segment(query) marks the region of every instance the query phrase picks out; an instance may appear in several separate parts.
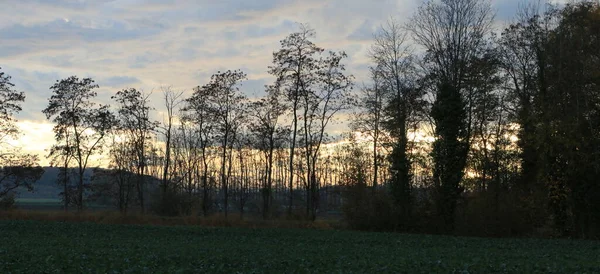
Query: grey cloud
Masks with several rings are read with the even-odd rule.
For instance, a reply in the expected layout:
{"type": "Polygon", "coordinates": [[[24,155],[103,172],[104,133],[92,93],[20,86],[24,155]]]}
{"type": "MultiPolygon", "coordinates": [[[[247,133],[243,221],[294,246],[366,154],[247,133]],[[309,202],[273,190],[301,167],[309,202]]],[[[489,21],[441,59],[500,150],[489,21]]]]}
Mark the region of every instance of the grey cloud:
{"type": "Polygon", "coordinates": [[[168,60],[167,56],[163,54],[152,52],[144,52],[143,54],[135,55],[130,58],[129,65],[130,68],[134,68],[138,69],[140,68],[144,68],[148,65],[168,60]]]}
{"type": "Polygon", "coordinates": [[[69,60],[73,57],[69,55],[61,55],[59,56],[43,56],[41,57],[41,61],[42,61],[53,66],[60,67],[70,67],[74,64],[69,60]]]}
{"type": "Polygon", "coordinates": [[[250,98],[254,98],[263,96],[265,88],[264,87],[267,83],[267,79],[262,78],[260,79],[251,79],[243,82],[242,85],[241,89],[244,93],[244,94],[250,98]]]}
{"type": "Polygon", "coordinates": [[[191,26],[193,27],[185,27],[184,29],[184,33],[189,34],[194,34],[199,32],[201,28],[197,27],[191,26]]]}
{"type": "Polygon", "coordinates": [[[270,27],[264,28],[257,24],[253,24],[253,25],[246,26],[243,30],[244,34],[245,37],[254,38],[258,37],[267,36],[277,33],[279,29],[279,27],[270,27]]]}
{"type": "Polygon", "coordinates": [[[185,60],[190,60],[196,58],[198,55],[196,50],[192,48],[182,48],[178,50],[178,54],[176,55],[180,56],[180,59],[185,60]]]}
{"type": "Polygon", "coordinates": [[[198,50],[196,56],[199,58],[206,58],[210,59],[215,58],[221,58],[234,57],[240,55],[241,53],[238,49],[232,46],[225,46],[227,47],[223,47],[211,50],[198,50]]]}
{"type": "Polygon", "coordinates": [[[54,82],[60,78],[59,74],[55,72],[29,71],[19,68],[7,66],[3,66],[1,70],[12,76],[11,80],[15,86],[16,89],[24,92],[26,97],[23,109],[20,113],[15,116],[19,119],[40,120],[45,120],[45,116],[41,113],[42,109],[46,107],[48,97],[50,97],[51,93],[49,89],[54,82]]]}
{"type": "Polygon", "coordinates": [[[233,47],[230,46],[228,47],[221,48],[216,51],[212,53],[211,52],[212,57],[221,57],[219,58],[226,57],[232,57],[240,55],[240,51],[237,49],[233,47]]]}
{"type": "Polygon", "coordinates": [[[124,76],[114,76],[105,79],[101,81],[98,81],[98,84],[110,87],[121,87],[133,84],[140,82],[136,77],[124,76]]]}
{"type": "Polygon", "coordinates": [[[228,40],[236,40],[248,38],[258,38],[267,36],[271,36],[279,33],[288,32],[296,29],[298,23],[288,20],[284,20],[277,25],[265,27],[258,24],[250,24],[235,30],[227,30],[223,32],[223,36],[228,40]]]}
{"type": "Polygon", "coordinates": [[[188,61],[206,56],[228,56],[227,54],[233,52],[226,49],[221,49],[217,52],[200,51],[195,49],[203,45],[203,40],[196,40],[194,43],[182,45],[181,47],[176,47],[172,49],[161,51],[150,51],[130,57],[127,62],[129,68],[140,69],[151,65],[169,61],[188,61]]]}
{"type": "Polygon", "coordinates": [[[14,46],[0,45],[0,57],[7,57],[16,56],[25,53],[26,53],[30,50],[26,47],[22,46],[14,46]]]}
{"type": "Polygon", "coordinates": [[[363,41],[372,40],[373,38],[373,33],[375,29],[375,24],[369,19],[365,19],[362,24],[358,27],[350,34],[347,37],[348,40],[363,41]]]}
{"type": "Polygon", "coordinates": [[[211,0],[199,1],[199,4],[193,12],[186,11],[185,14],[190,15],[202,21],[241,20],[250,19],[250,17],[242,14],[244,12],[260,12],[269,11],[281,6],[288,5],[297,1],[293,0],[273,0],[251,1],[226,0],[215,1],[211,0]]]}
{"type": "Polygon", "coordinates": [[[231,41],[240,38],[239,33],[240,35],[240,32],[234,31],[227,31],[223,32],[223,37],[227,40],[231,41]]]}
{"type": "Polygon", "coordinates": [[[31,39],[49,41],[60,41],[70,37],[88,42],[99,42],[129,40],[155,35],[164,30],[160,27],[137,29],[128,29],[128,27],[124,22],[116,21],[109,21],[109,26],[101,28],[89,28],[83,27],[75,22],[60,19],[44,24],[30,26],[26,26],[18,24],[7,27],[0,30],[0,40],[10,40],[31,39]]]}
{"type": "MultiPolygon", "coordinates": [[[[57,7],[73,9],[78,10],[84,9],[90,6],[93,2],[93,1],[83,1],[65,0],[25,0],[22,2],[29,3],[36,3],[34,4],[53,6],[57,7]]],[[[110,0],[105,0],[103,1],[94,1],[95,2],[110,2],[110,0]]]]}
{"type": "Polygon", "coordinates": [[[37,81],[35,82],[44,82],[48,84],[48,87],[57,80],[61,80],[59,79],[61,78],[59,74],[55,72],[49,72],[35,71],[31,73],[34,75],[37,81]]]}
{"type": "Polygon", "coordinates": [[[29,82],[31,81],[26,81],[24,78],[25,71],[8,67],[2,67],[2,71],[11,76],[11,82],[15,85],[15,89],[19,91],[23,91],[27,93],[31,92],[35,89],[31,83],[29,82]]]}
{"type": "Polygon", "coordinates": [[[353,72],[354,76],[356,77],[355,82],[359,87],[362,86],[363,82],[369,82],[370,80],[370,76],[369,71],[372,64],[366,63],[353,63],[353,64],[349,66],[348,70],[353,72]]]}
{"type": "Polygon", "coordinates": [[[186,42],[186,46],[189,47],[195,48],[200,47],[205,45],[205,40],[202,38],[192,38],[194,39],[190,39],[186,42]]]}

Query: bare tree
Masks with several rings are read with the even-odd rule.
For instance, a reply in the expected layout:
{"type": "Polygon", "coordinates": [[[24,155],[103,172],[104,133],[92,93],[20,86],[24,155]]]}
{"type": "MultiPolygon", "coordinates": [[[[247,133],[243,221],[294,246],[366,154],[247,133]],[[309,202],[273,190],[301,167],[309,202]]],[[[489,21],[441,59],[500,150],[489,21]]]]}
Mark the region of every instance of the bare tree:
{"type": "Polygon", "coordinates": [[[502,70],[510,80],[506,84],[511,107],[512,120],[518,123],[520,127],[517,134],[521,160],[521,170],[520,187],[526,193],[536,187],[538,172],[540,165],[539,152],[535,145],[540,126],[536,126],[535,116],[536,100],[540,90],[546,90],[547,86],[545,78],[546,42],[550,29],[550,17],[541,15],[541,2],[532,2],[521,7],[517,15],[516,21],[504,30],[499,42],[500,58],[500,63],[502,70]]]}
{"type": "Polygon", "coordinates": [[[22,110],[20,103],[25,102],[25,94],[14,89],[14,85],[11,81],[11,77],[3,72],[0,71],[0,144],[6,145],[7,138],[16,137],[19,132],[18,128],[15,123],[16,121],[14,115],[22,110]]]}
{"type": "Polygon", "coordinates": [[[139,179],[135,178],[136,171],[138,171],[136,158],[139,154],[135,150],[135,146],[130,142],[122,140],[117,134],[113,134],[110,145],[109,158],[110,156],[109,170],[101,172],[94,172],[94,177],[99,178],[107,178],[109,185],[116,185],[110,189],[112,196],[115,197],[116,205],[120,212],[125,213],[128,211],[132,195],[136,186],[139,194],[141,186],[139,179]]]}
{"type": "Polygon", "coordinates": [[[401,217],[405,223],[410,215],[412,171],[409,151],[408,129],[417,127],[418,122],[415,118],[421,107],[422,96],[421,91],[416,85],[413,50],[407,42],[407,32],[395,19],[389,19],[386,24],[382,26],[376,34],[374,43],[371,48],[370,57],[374,63],[373,72],[380,79],[382,87],[387,93],[384,125],[394,139],[391,153],[388,157],[391,163],[392,174],[391,183],[392,196],[400,211],[401,217]]]}
{"type": "Polygon", "coordinates": [[[472,97],[472,90],[467,87],[465,82],[470,63],[473,59],[481,54],[486,45],[486,40],[490,33],[493,15],[489,1],[485,0],[430,0],[423,4],[412,18],[409,27],[415,41],[427,51],[425,58],[427,73],[435,85],[435,99],[431,111],[436,127],[435,134],[436,140],[433,147],[434,171],[434,182],[439,191],[438,204],[438,211],[443,219],[446,231],[450,233],[454,228],[454,215],[457,200],[461,192],[460,183],[462,179],[470,144],[472,121],[471,101],[472,97]]]}
{"type": "Polygon", "coordinates": [[[162,90],[164,101],[164,105],[166,109],[166,117],[163,117],[163,120],[161,128],[164,139],[164,149],[165,149],[161,183],[162,197],[163,201],[162,205],[166,206],[167,201],[166,200],[170,177],[169,175],[172,164],[172,157],[171,153],[173,132],[173,128],[176,117],[175,113],[178,109],[178,106],[183,103],[182,99],[183,91],[176,92],[169,87],[163,87],[162,90]]]}
{"type": "Polygon", "coordinates": [[[224,72],[218,72],[211,76],[210,82],[200,88],[202,93],[206,94],[210,100],[209,105],[210,112],[215,122],[215,137],[220,143],[221,148],[220,167],[220,172],[224,211],[226,217],[228,213],[228,193],[229,179],[232,169],[233,146],[238,134],[238,130],[245,119],[245,103],[246,97],[239,91],[239,86],[246,77],[245,73],[239,70],[233,71],[229,70],[224,72]]]}
{"type": "Polygon", "coordinates": [[[301,25],[299,32],[292,33],[280,42],[282,48],[273,54],[272,66],[269,67],[269,73],[277,77],[277,84],[283,91],[286,99],[289,103],[293,115],[289,159],[289,175],[288,180],[290,195],[288,209],[288,215],[292,214],[293,205],[294,175],[294,159],[297,142],[299,111],[302,103],[301,98],[311,91],[309,90],[317,80],[316,72],[318,69],[318,55],[325,51],[317,46],[309,39],[314,38],[315,34],[314,30],[305,25],[301,25]]]}
{"type": "Polygon", "coordinates": [[[321,146],[326,140],[326,130],[332,119],[339,112],[348,109],[351,105],[351,100],[349,94],[353,87],[353,76],[345,73],[345,65],[341,62],[348,56],[343,52],[329,52],[327,56],[319,60],[319,69],[316,74],[317,80],[310,92],[306,92],[302,95],[303,103],[303,135],[306,166],[307,194],[307,216],[313,220],[316,218],[316,212],[318,208],[319,183],[317,179],[317,164],[320,159],[321,146]]]}
{"type": "Polygon", "coordinates": [[[78,170],[77,196],[76,202],[78,211],[83,210],[84,176],[84,172],[88,166],[90,157],[102,151],[104,138],[113,126],[114,118],[107,105],[101,105],[96,108],[96,103],[89,101],[98,94],[93,90],[98,87],[91,78],[78,79],[75,75],[71,77],[58,81],[50,88],[53,92],[47,108],[43,110],[46,117],[56,124],[54,128],[56,143],[51,149],[50,156],[60,155],[65,156],[72,155],[77,164],[78,170]],[[72,141],[67,147],[68,139],[72,141]]]}
{"type": "Polygon", "coordinates": [[[265,165],[265,176],[262,187],[263,199],[263,218],[268,218],[270,209],[272,202],[273,172],[274,154],[276,149],[281,149],[285,139],[285,135],[289,135],[288,128],[279,126],[279,121],[287,110],[287,106],[281,102],[281,91],[278,85],[267,86],[267,96],[250,105],[250,114],[254,119],[250,121],[249,126],[255,137],[256,143],[254,147],[258,149],[264,153],[266,158],[265,165]]]}
{"type": "Polygon", "coordinates": [[[193,95],[185,100],[186,105],[183,109],[183,113],[182,117],[184,121],[189,121],[195,124],[197,137],[197,147],[200,151],[201,162],[202,166],[202,175],[200,175],[202,188],[202,209],[204,216],[208,216],[208,211],[211,205],[210,196],[211,185],[209,175],[211,158],[210,147],[214,144],[215,138],[215,133],[217,124],[214,118],[212,102],[212,91],[206,87],[196,87],[194,91],[193,95]]]}
{"type": "Polygon", "coordinates": [[[384,111],[386,100],[387,92],[380,74],[376,69],[370,68],[371,78],[371,83],[363,87],[355,105],[356,112],[354,113],[350,128],[355,131],[366,134],[372,138],[373,145],[372,150],[372,158],[371,163],[373,170],[373,176],[371,184],[374,192],[377,189],[380,178],[378,176],[379,171],[381,154],[379,150],[381,146],[380,141],[383,131],[384,111]]]}
{"type": "Polygon", "coordinates": [[[133,88],[119,91],[112,98],[118,103],[117,118],[117,132],[129,148],[118,149],[112,152],[117,153],[113,159],[120,162],[122,156],[117,155],[127,152],[132,154],[128,159],[132,161],[136,167],[134,171],[137,176],[136,181],[136,186],[142,214],[145,210],[144,195],[145,177],[147,173],[147,154],[149,147],[149,141],[151,140],[153,132],[158,125],[158,123],[150,119],[150,111],[154,109],[149,106],[149,96],[152,94],[146,94],[133,88]]]}
{"type": "Polygon", "coordinates": [[[14,84],[10,81],[11,77],[0,71],[0,199],[11,193],[19,188],[24,187],[29,191],[33,191],[33,183],[43,175],[43,170],[37,163],[38,161],[37,156],[20,153],[19,149],[14,147],[6,142],[10,138],[17,138],[20,133],[16,124],[13,116],[17,113],[21,111],[20,103],[24,102],[25,98],[24,92],[20,92],[14,89],[14,84]]]}

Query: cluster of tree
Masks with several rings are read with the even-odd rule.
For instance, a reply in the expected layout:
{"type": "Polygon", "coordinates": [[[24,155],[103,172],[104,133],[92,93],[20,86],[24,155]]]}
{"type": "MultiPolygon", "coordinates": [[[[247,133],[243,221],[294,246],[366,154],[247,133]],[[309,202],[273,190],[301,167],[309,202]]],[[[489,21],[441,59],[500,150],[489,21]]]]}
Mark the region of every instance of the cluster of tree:
{"type": "MultiPolygon", "coordinates": [[[[153,121],[149,95],[134,88],[121,90],[112,97],[115,108],[94,103],[96,85],[92,79],[72,77],[58,81],[50,89],[54,92],[44,113],[53,122],[56,142],[49,153],[54,165],[62,167],[61,181],[65,206],[83,210],[86,198],[107,197],[122,212],[132,209],[170,215],[221,212],[227,215],[234,206],[243,217],[244,211],[254,209],[268,219],[276,214],[301,215],[310,220],[332,209],[341,208],[348,223],[356,228],[428,232],[508,235],[529,235],[547,229],[562,236],[594,237],[600,234],[600,79],[600,5],[589,0],[560,6],[532,4],[521,7],[515,22],[498,34],[494,34],[492,8],[486,0],[430,0],[421,5],[405,26],[391,19],[376,32],[371,51],[370,81],[355,96],[353,77],[345,71],[346,53],[327,51],[311,42],[316,32],[306,26],[284,38],[267,71],[275,78],[260,99],[248,99],[240,89],[247,76],[240,70],[216,72],[206,84],[196,87],[189,98],[168,88],[163,89],[165,116],[162,122],[153,121]],[[326,131],[338,115],[353,110],[351,131],[369,137],[360,141],[351,133],[348,142],[332,147],[326,131]],[[91,156],[103,152],[109,155],[110,167],[96,172],[90,184],[84,175],[91,156]]],[[[7,118],[18,109],[24,95],[11,90],[6,77],[2,80],[2,113],[7,118]]],[[[3,132],[15,132],[10,119],[4,119],[3,132]]]]}
{"type": "MultiPolygon", "coordinates": [[[[545,227],[562,236],[598,237],[600,221],[600,84],[600,6],[596,2],[582,1],[561,6],[530,4],[522,7],[513,23],[498,35],[494,34],[492,26],[493,15],[489,2],[477,0],[443,0],[426,2],[418,9],[408,24],[403,27],[392,21],[377,33],[372,52],[371,84],[364,88],[361,112],[357,114],[353,128],[371,134],[373,141],[372,170],[377,170],[381,160],[379,145],[392,151],[386,154],[391,175],[389,179],[390,214],[384,217],[397,220],[390,225],[404,230],[416,229],[449,233],[460,231],[500,234],[531,234],[545,227]],[[434,139],[432,145],[424,149],[408,138],[414,128],[429,129],[434,139]],[[415,185],[411,177],[417,169],[427,171],[432,178],[426,185],[415,185]],[[418,55],[408,45],[407,36],[426,52],[418,55]]],[[[380,207],[364,205],[382,202],[352,193],[355,202],[345,210],[354,217],[356,226],[370,227],[360,220],[362,214],[358,208],[371,209],[370,215],[380,214],[380,207]]],[[[376,186],[379,178],[373,175],[371,186],[376,186]]],[[[353,184],[369,184],[362,178],[353,184]]],[[[356,191],[366,191],[363,186],[356,191]]]]}
{"type": "Polygon", "coordinates": [[[95,197],[101,192],[112,196],[117,207],[124,212],[133,206],[143,212],[150,207],[159,214],[190,214],[193,209],[200,209],[206,216],[215,207],[226,216],[232,203],[236,204],[242,215],[251,194],[257,191],[261,193],[262,203],[259,207],[265,218],[270,217],[273,200],[273,185],[287,183],[289,194],[287,210],[290,215],[300,207],[300,201],[293,201],[299,189],[303,189],[307,217],[315,219],[319,205],[319,189],[324,184],[321,179],[322,145],[328,140],[327,129],[336,114],[351,107],[349,94],[353,85],[353,77],[345,72],[344,60],[348,56],[343,52],[327,52],[309,40],[316,34],[312,29],[302,26],[300,31],[281,41],[281,49],[273,54],[273,64],[268,71],[275,79],[274,83],[265,87],[265,96],[255,100],[248,99],[240,89],[247,77],[244,72],[237,70],[218,71],[207,84],[196,87],[189,99],[169,88],[163,88],[165,116],[161,123],[152,120],[149,95],[133,88],[118,91],[113,97],[116,107],[94,103],[97,86],[91,78],[80,79],[75,76],[57,81],[51,88],[53,94],[44,113],[56,125],[54,129],[56,142],[50,151],[53,165],[62,167],[60,181],[64,188],[63,195],[64,207],[75,206],[79,211],[84,208],[86,196],[95,197]],[[110,156],[110,169],[98,171],[91,179],[84,176],[92,155],[105,152],[110,156]],[[289,125],[284,125],[285,119],[291,120],[289,125]],[[99,183],[86,184],[89,179],[99,183]],[[70,172],[75,165],[77,172],[70,172]]]}

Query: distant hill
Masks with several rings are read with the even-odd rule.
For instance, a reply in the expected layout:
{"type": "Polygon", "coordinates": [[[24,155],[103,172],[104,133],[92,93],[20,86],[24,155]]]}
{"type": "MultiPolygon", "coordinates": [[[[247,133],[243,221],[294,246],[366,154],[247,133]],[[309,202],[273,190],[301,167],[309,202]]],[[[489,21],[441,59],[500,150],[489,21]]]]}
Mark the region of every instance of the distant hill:
{"type": "MultiPolygon", "coordinates": [[[[29,192],[25,189],[20,189],[17,198],[24,199],[59,199],[61,193],[63,189],[61,184],[57,183],[57,179],[60,169],[57,167],[44,167],[44,173],[40,179],[34,183],[34,192],[29,192]]],[[[85,172],[85,177],[90,178],[93,174],[93,168],[88,168],[85,172]]],[[[71,170],[75,171],[75,168],[71,168],[71,170]]],[[[90,180],[85,180],[87,184],[90,180]]]]}
{"type": "MultiPolygon", "coordinates": [[[[61,199],[60,194],[63,190],[63,185],[57,181],[60,170],[58,167],[43,167],[44,173],[40,179],[34,183],[34,189],[32,193],[23,188],[18,190],[17,199],[61,199]]],[[[147,184],[146,190],[149,191],[156,188],[158,179],[147,175],[147,184]]],[[[94,174],[94,168],[87,168],[84,174],[84,184],[90,183],[90,179],[94,174]]],[[[70,168],[71,172],[76,173],[78,169],[74,168],[70,168]]],[[[101,179],[98,182],[100,183],[107,179],[101,179]]]]}

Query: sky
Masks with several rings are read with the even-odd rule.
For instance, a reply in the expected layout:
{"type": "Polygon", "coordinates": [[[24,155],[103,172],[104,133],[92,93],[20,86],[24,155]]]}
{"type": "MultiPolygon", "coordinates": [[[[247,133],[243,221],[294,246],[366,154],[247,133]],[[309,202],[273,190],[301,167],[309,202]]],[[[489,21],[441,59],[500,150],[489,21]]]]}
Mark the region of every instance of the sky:
{"type": "MultiPolygon", "coordinates": [[[[298,29],[298,23],[306,23],[316,31],[315,44],[329,50],[345,50],[349,57],[346,63],[348,72],[354,75],[358,84],[366,80],[369,63],[367,51],[371,44],[374,31],[391,16],[404,23],[418,7],[422,0],[162,0],[0,0],[0,68],[11,76],[17,90],[24,91],[27,97],[22,112],[17,115],[24,136],[18,142],[28,152],[46,156],[45,150],[53,144],[52,126],[41,112],[46,106],[51,93],[49,88],[55,81],[73,75],[93,78],[99,86],[98,101],[109,104],[111,95],[124,88],[137,88],[153,94],[151,98],[159,120],[162,109],[160,88],[168,86],[189,96],[193,87],[207,83],[211,75],[219,70],[240,69],[247,73],[249,80],[243,83],[242,91],[251,98],[262,95],[264,85],[273,81],[267,73],[274,52],[279,48],[279,41],[298,29]]],[[[496,15],[496,24],[501,26],[511,19],[519,4],[526,0],[491,0],[496,15]]],[[[336,134],[347,129],[342,122],[329,129],[336,134]]]]}

